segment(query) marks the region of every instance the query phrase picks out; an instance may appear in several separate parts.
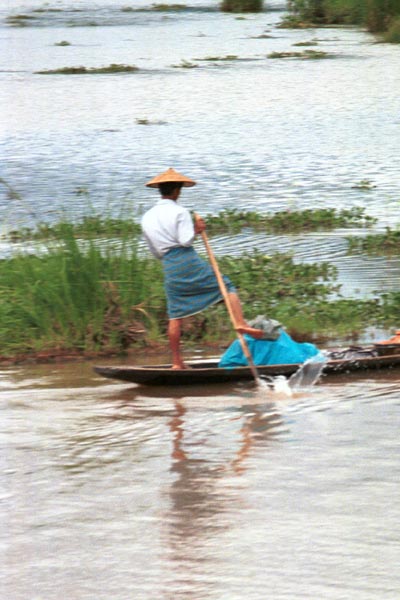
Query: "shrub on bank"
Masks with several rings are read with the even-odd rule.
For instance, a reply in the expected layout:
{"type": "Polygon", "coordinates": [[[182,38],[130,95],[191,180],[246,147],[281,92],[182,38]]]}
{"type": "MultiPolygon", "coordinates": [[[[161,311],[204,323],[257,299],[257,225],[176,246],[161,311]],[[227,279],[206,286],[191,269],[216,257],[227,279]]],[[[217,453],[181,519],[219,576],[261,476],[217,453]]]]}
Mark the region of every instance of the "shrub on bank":
{"type": "Polygon", "coordinates": [[[390,21],[389,27],[383,36],[383,40],[388,43],[400,43],[400,16],[390,21]]]}
{"type": "Polygon", "coordinates": [[[396,33],[398,26],[393,25],[400,17],[400,0],[288,0],[288,7],[290,14],[290,19],[285,19],[285,25],[297,27],[303,22],[317,25],[352,24],[365,26],[370,32],[377,33],[388,31],[394,26],[390,41],[394,43],[399,39],[396,33]]]}
{"type": "Polygon", "coordinates": [[[360,24],[365,17],[367,4],[364,0],[289,0],[288,5],[289,11],[298,18],[303,21],[316,24],[360,24]]]}

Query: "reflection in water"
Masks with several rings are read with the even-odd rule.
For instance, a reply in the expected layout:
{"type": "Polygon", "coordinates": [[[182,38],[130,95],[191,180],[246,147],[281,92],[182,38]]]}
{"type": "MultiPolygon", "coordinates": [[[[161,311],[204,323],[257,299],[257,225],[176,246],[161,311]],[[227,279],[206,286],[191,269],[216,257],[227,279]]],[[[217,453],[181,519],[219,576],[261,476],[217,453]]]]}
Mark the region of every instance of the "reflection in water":
{"type": "Polygon", "coordinates": [[[0,575],[0,587],[6,600],[25,600],[33,597],[59,600],[59,591],[73,600],[204,600],[239,600],[324,598],[334,600],[350,597],[366,599],[392,600],[400,584],[397,572],[399,507],[397,500],[399,371],[326,379],[323,383],[284,399],[253,386],[214,386],[169,390],[133,387],[98,380],[88,367],[71,366],[18,368],[2,373],[0,441],[6,468],[1,472],[0,519],[7,525],[0,530],[0,540],[6,568],[0,575]]]}
{"type": "MultiPolygon", "coordinates": [[[[184,439],[191,437],[190,422],[190,412],[183,402],[175,402],[175,413],[169,421],[172,443],[170,471],[174,479],[164,492],[169,498],[169,509],[163,517],[168,558],[170,562],[172,590],[165,592],[168,598],[176,598],[179,589],[179,598],[193,598],[193,582],[199,578],[199,568],[209,570],[214,561],[212,551],[213,544],[217,544],[222,532],[232,528],[235,512],[240,510],[237,492],[242,486],[241,482],[231,476],[244,476],[246,469],[246,460],[258,444],[264,447],[280,436],[282,420],[273,404],[263,405],[242,405],[229,420],[237,428],[236,443],[232,443],[230,455],[223,464],[217,460],[212,449],[209,459],[195,456],[201,445],[200,454],[204,454],[204,448],[211,440],[204,434],[196,440],[184,439]]],[[[206,598],[210,597],[202,586],[202,592],[196,590],[196,598],[206,598]]]]}

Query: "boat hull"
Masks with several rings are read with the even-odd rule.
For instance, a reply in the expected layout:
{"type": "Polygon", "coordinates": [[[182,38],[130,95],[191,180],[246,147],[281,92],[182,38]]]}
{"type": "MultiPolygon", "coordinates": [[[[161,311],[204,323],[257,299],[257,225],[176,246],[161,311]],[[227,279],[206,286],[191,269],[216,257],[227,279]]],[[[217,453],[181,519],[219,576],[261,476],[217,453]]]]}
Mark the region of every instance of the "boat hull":
{"type": "MultiPolygon", "coordinates": [[[[218,360],[197,362],[189,362],[190,369],[171,369],[171,365],[129,366],[94,366],[95,372],[104,377],[132,383],[148,385],[183,385],[221,383],[254,380],[253,373],[249,367],[239,367],[228,369],[218,367],[218,360]]],[[[384,356],[371,356],[352,359],[328,360],[323,369],[323,374],[339,374],[380,369],[400,367],[400,354],[384,356]]],[[[261,377],[289,376],[296,372],[301,364],[282,364],[280,365],[265,365],[257,366],[257,372],[261,377]]]]}

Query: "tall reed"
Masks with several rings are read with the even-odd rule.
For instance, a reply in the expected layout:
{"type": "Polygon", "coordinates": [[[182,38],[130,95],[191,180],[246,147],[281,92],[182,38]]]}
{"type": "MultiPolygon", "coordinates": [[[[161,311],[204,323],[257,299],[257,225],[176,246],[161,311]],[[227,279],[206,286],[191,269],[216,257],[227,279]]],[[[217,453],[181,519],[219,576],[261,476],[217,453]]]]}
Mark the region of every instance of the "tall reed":
{"type": "Polygon", "coordinates": [[[38,350],[44,348],[72,348],[90,351],[102,348],[118,348],[129,343],[129,337],[135,334],[132,325],[140,314],[140,323],[146,323],[150,334],[158,335],[158,315],[165,313],[165,304],[159,263],[153,260],[139,257],[137,245],[139,236],[132,235],[119,237],[117,245],[102,244],[94,238],[79,241],[75,236],[74,225],[64,223],[59,229],[60,236],[58,240],[46,243],[36,255],[18,254],[0,262],[0,341],[2,354],[18,351],[38,350]]]}

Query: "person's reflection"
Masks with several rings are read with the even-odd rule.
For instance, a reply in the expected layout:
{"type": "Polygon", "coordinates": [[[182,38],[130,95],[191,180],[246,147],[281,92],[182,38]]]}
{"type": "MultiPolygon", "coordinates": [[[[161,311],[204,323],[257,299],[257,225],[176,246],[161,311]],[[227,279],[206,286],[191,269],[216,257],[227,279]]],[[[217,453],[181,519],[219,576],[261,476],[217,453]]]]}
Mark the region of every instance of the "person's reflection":
{"type": "MultiPolygon", "coordinates": [[[[243,484],[232,485],[232,476],[242,476],[246,469],[246,462],[251,456],[257,445],[264,446],[272,441],[282,430],[282,421],[274,405],[242,406],[234,413],[233,424],[239,434],[239,442],[236,442],[236,449],[225,458],[216,459],[215,447],[211,450],[209,459],[198,457],[206,455],[208,438],[214,436],[203,432],[190,440],[186,439],[191,437],[190,424],[191,414],[181,401],[176,401],[174,414],[169,421],[172,445],[170,470],[173,480],[166,490],[171,505],[164,517],[166,542],[168,554],[173,567],[176,584],[184,577],[186,584],[205,568],[213,568],[215,557],[209,554],[215,550],[215,538],[234,526],[234,518],[241,500],[243,484]]],[[[176,590],[173,583],[167,593],[169,598],[176,598],[176,590]]],[[[188,586],[187,598],[193,599],[193,587],[190,591],[188,586]]],[[[179,598],[186,598],[181,589],[179,598]]],[[[203,588],[201,597],[207,597],[203,588]]]]}
{"type": "MultiPolygon", "coordinates": [[[[241,443],[234,457],[230,463],[235,473],[240,474],[246,470],[246,460],[250,455],[255,444],[260,443],[263,445],[272,441],[282,430],[282,420],[279,414],[275,410],[275,405],[271,403],[267,405],[263,405],[262,410],[254,410],[252,406],[246,413],[246,417],[243,421],[240,432],[241,436],[241,443]]],[[[243,407],[245,410],[249,407],[243,407]]]]}

